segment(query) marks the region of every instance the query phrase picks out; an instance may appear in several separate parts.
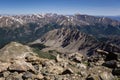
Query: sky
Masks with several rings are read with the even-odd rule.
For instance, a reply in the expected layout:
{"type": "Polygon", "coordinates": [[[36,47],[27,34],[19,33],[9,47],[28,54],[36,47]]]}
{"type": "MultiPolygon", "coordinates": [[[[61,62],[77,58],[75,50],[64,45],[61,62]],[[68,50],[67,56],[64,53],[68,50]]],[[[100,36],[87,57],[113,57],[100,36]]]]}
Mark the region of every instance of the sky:
{"type": "Polygon", "coordinates": [[[0,14],[36,14],[43,13],[41,14],[48,13],[55,13],[69,15],[78,13],[81,14],[95,15],[106,16],[120,15],[120,0],[0,0],[0,14]]]}

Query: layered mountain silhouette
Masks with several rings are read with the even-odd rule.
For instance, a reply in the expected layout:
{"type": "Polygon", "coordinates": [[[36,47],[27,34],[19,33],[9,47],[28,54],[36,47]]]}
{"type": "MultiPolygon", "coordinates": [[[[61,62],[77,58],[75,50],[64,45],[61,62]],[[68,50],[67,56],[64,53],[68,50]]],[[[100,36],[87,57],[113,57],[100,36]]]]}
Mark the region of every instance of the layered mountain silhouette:
{"type": "MultiPolygon", "coordinates": [[[[111,36],[119,36],[120,34],[120,22],[116,20],[114,20],[104,17],[96,17],[88,15],[74,14],[76,15],[60,15],[54,14],[48,13],[50,14],[43,14],[45,15],[40,14],[28,15],[1,15],[0,18],[0,47],[2,47],[6,44],[12,41],[15,41],[23,43],[27,43],[32,42],[36,40],[42,36],[49,31],[54,29],[58,29],[63,27],[64,29],[65,27],[68,28],[77,29],[81,32],[85,33],[89,35],[93,35],[96,39],[99,39],[103,41],[105,40],[109,41],[105,38],[107,38],[111,36]],[[104,36],[104,39],[103,38],[104,36]]],[[[116,44],[116,43],[113,39],[111,42],[116,44]]],[[[119,43],[118,41],[117,43],[119,43]]],[[[119,41],[119,38],[118,39],[119,41]]]]}

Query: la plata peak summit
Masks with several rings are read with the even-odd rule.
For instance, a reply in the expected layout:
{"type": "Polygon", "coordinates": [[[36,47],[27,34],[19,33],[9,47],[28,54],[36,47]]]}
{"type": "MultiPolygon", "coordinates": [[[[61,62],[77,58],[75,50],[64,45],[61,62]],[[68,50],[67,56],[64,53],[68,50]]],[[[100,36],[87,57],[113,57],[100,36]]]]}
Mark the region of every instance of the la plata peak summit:
{"type": "Polygon", "coordinates": [[[119,58],[119,53],[116,54],[115,52],[111,53],[103,50],[98,49],[96,52],[98,53],[98,56],[93,56],[85,58],[82,54],[76,52],[67,54],[64,55],[64,54],[57,52],[55,50],[47,52],[43,52],[39,50],[32,47],[31,49],[29,46],[25,45],[15,42],[11,42],[1,49],[0,50],[0,75],[1,73],[0,79],[3,80],[17,80],[15,79],[22,80],[67,80],[65,79],[72,80],[91,80],[89,79],[96,80],[119,80],[119,74],[120,76],[119,69],[119,63],[120,65],[119,58]],[[54,56],[54,58],[53,58],[49,56],[54,56]],[[111,56],[113,57],[108,57],[111,56]],[[56,54],[58,55],[55,55],[56,54]]]}

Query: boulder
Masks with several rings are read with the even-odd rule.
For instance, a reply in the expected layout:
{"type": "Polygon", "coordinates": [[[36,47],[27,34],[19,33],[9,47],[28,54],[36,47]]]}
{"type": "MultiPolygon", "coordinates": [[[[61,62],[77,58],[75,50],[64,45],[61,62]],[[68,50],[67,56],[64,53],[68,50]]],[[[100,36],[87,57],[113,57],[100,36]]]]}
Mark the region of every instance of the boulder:
{"type": "Polygon", "coordinates": [[[32,79],[33,74],[27,71],[24,73],[23,73],[22,77],[24,80],[29,78],[32,79]]]}
{"type": "Polygon", "coordinates": [[[101,65],[111,68],[113,68],[117,67],[117,62],[114,60],[110,60],[112,61],[107,61],[101,65]]]}
{"type": "Polygon", "coordinates": [[[35,70],[31,63],[28,63],[23,60],[15,60],[13,63],[13,65],[12,63],[10,67],[9,65],[9,70],[12,71],[21,71],[19,72],[30,70],[34,72],[35,72],[35,70]]]}
{"type": "Polygon", "coordinates": [[[57,74],[55,75],[60,74],[63,72],[63,68],[59,66],[49,66],[48,69],[49,69],[48,72],[52,74],[57,74]]]}
{"type": "Polygon", "coordinates": [[[11,42],[11,43],[7,45],[0,50],[0,61],[5,62],[10,62],[12,60],[25,59],[26,57],[31,55],[31,56],[35,55],[32,51],[30,47],[26,46],[16,42],[11,42]]]}
{"type": "Polygon", "coordinates": [[[86,64],[80,63],[78,63],[77,66],[78,68],[87,69],[87,62],[86,64]]]}
{"type": "Polygon", "coordinates": [[[6,77],[10,75],[10,72],[9,71],[5,71],[4,73],[3,71],[3,77],[6,77]]]}
{"type": "Polygon", "coordinates": [[[113,75],[111,73],[107,72],[103,72],[100,74],[100,78],[103,80],[114,80],[115,79],[113,75]]]}
{"type": "Polygon", "coordinates": [[[75,52],[77,53],[73,53],[68,55],[69,59],[74,61],[78,63],[82,63],[80,62],[82,61],[84,57],[81,53],[75,52]]]}
{"type": "Polygon", "coordinates": [[[39,73],[40,74],[34,75],[34,79],[36,79],[40,80],[44,78],[44,76],[43,75],[39,73]]]}
{"type": "Polygon", "coordinates": [[[4,79],[6,80],[24,80],[22,78],[22,74],[17,73],[19,72],[16,72],[12,73],[8,76],[4,79]]]}
{"type": "Polygon", "coordinates": [[[59,53],[56,57],[56,61],[59,62],[63,61],[60,57],[59,53]]]}
{"type": "Polygon", "coordinates": [[[26,71],[28,72],[25,72],[22,76],[23,80],[27,80],[25,79],[29,80],[27,79],[36,80],[34,79],[40,80],[44,78],[44,77],[42,74],[38,73],[39,74],[34,74],[30,72],[26,71]]]}

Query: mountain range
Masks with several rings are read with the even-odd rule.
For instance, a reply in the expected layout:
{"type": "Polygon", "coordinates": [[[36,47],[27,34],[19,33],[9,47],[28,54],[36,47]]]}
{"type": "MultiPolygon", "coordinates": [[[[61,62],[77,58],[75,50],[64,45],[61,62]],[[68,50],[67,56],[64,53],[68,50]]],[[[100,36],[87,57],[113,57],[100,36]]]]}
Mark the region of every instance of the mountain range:
{"type": "MultiPolygon", "coordinates": [[[[24,15],[0,15],[0,41],[1,47],[10,42],[11,41],[16,41],[24,43],[27,43],[32,42],[36,40],[42,36],[49,31],[54,29],[58,29],[64,27],[74,29],[78,29],[79,31],[89,35],[93,35],[95,38],[106,42],[107,38],[111,36],[116,36],[120,35],[120,22],[116,20],[114,20],[104,17],[98,17],[87,15],[76,14],[74,15],[62,15],[54,14],[48,13],[50,14],[42,14],[24,15]]],[[[113,41],[108,41],[116,44],[116,42],[112,40],[113,41]]],[[[118,41],[117,44],[119,43],[118,41]]],[[[119,38],[118,39],[119,41],[119,38]]]]}

